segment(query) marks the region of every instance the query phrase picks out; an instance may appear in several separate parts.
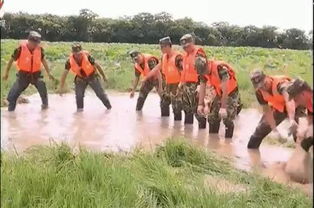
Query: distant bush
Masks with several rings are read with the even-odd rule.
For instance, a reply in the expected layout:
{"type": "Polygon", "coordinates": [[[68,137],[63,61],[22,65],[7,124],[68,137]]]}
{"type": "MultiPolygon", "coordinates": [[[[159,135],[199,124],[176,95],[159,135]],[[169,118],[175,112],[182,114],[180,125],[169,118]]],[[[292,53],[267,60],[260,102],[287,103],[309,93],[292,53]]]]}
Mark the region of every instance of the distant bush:
{"type": "Polygon", "coordinates": [[[5,26],[1,28],[1,38],[22,39],[26,36],[29,30],[38,30],[46,41],[70,41],[132,43],[137,43],[156,44],[161,37],[170,36],[174,43],[178,44],[180,37],[186,33],[191,33],[195,35],[198,44],[214,46],[249,46],[269,48],[312,49],[312,31],[308,34],[301,30],[294,28],[289,29],[282,32],[278,32],[278,28],[271,26],[265,26],[261,28],[252,25],[241,27],[224,22],[216,22],[209,26],[201,22],[196,22],[189,18],[175,19],[169,14],[164,12],[158,14],[142,13],[117,19],[105,18],[99,18],[97,14],[87,9],[82,9],[78,15],[74,16],[60,16],[48,14],[37,15],[33,15],[25,13],[6,13],[3,18],[5,21],[5,26]]]}

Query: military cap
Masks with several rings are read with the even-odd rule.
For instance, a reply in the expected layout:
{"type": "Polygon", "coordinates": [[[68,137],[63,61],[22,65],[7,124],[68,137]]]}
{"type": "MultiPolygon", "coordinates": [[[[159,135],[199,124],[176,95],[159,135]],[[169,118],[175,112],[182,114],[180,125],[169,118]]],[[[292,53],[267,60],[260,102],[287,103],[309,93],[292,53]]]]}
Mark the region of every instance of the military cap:
{"type": "Polygon", "coordinates": [[[194,39],[192,35],[190,34],[187,34],[183,35],[180,39],[180,44],[183,46],[185,46],[191,43],[194,43],[194,39]]]}
{"type": "Polygon", "coordinates": [[[130,58],[134,58],[137,57],[140,53],[140,52],[135,50],[131,50],[129,53],[129,55],[132,57],[130,58]]]}
{"type": "Polygon", "coordinates": [[[171,47],[172,43],[171,40],[169,36],[162,38],[159,40],[159,44],[162,45],[170,45],[171,47]]]}
{"type": "Polygon", "coordinates": [[[41,36],[38,32],[34,31],[30,31],[28,36],[28,40],[36,42],[40,42],[41,40],[41,36]]]}
{"type": "Polygon", "coordinates": [[[253,84],[253,86],[257,88],[257,87],[261,87],[266,76],[262,70],[257,69],[255,70],[251,73],[250,78],[253,84]]]}
{"type": "Polygon", "coordinates": [[[80,43],[75,43],[73,44],[72,45],[72,52],[80,52],[82,49],[82,47],[80,43]]]}

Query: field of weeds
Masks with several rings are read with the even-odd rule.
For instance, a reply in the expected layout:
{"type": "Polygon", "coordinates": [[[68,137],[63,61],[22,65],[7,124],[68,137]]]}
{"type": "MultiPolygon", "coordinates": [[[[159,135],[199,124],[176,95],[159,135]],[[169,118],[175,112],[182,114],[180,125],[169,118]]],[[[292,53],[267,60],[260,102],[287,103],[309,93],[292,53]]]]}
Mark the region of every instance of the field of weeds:
{"type": "Polygon", "coordinates": [[[93,152],[83,149],[74,152],[67,144],[54,144],[50,146],[36,146],[19,155],[11,152],[1,152],[1,207],[5,208],[34,207],[76,207],[94,207],[121,207],[130,208],[165,207],[216,208],[230,207],[234,208],[253,207],[311,207],[311,200],[299,191],[272,182],[268,179],[234,169],[229,162],[219,158],[214,154],[192,146],[181,139],[169,139],[164,145],[159,147],[153,152],[145,152],[138,150],[131,153],[107,153],[93,152]]]}
{"type": "MultiPolygon", "coordinates": [[[[231,64],[236,69],[242,101],[246,107],[250,107],[255,106],[256,100],[252,86],[249,79],[249,72],[256,68],[264,69],[268,74],[285,74],[294,77],[300,77],[311,83],[313,74],[312,65],[312,51],[270,49],[247,47],[210,47],[206,46],[205,49],[209,58],[214,58],[219,60],[223,60],[231,64]]],[[[108,83],[104,84],[107,89],[122,91],[127,91],[131,86],[132,80],[134,77],[134,71],[131,60],[127,53],[132,49],[136,49],[145,53],[150,53],[160,57],[159,45],[133,44],[90,43],[82,43],[83,48],[89,51],[103,67],[109,79],[108,83]]],[[[42,45],[44,46],[46,57],[52,70],[52,74],[59,79],[64,69],[65,62],[71,51],[71,42],[43,42],[42,45]]],[[[3,73],[5,66],[18,44],[19,40],[1,40],[1,75],[3,73]]],[[[1,82],[1,103],[3,106],[3,101],[7,94],[15,79],[16,70],[13,66],[8,82],[1,82]]],[[[49,92],[52,93],[56,91],[57,83],[47,80],[49,92]]],[[[68,77],[67,84],[69,90],[73,89],[73,77],[68,77]]],[[[31,87],[24,93],[29,94],[36,92],[35,87],[31,87]]],[[[178,46],[174,46],[177,50],[183,50],[178,46]]]]}

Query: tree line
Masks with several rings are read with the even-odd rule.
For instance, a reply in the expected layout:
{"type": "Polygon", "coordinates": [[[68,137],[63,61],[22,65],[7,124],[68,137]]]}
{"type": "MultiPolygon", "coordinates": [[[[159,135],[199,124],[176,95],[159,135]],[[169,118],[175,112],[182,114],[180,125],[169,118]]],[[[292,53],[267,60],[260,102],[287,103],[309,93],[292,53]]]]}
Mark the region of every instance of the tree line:
{"type": "Polygon", "coordinates": [[[215,46],[249,46],[269,48],[279,48],[298,49],[302,50],[307,49],[312,49],[313,46],[312,31],[307,34],[300,29],[294,28],[279,32],[277,27],[271,26],[258,27],[251,25],[243,27],[232,25],[226,22],[217,22],[210,25],[200,22],[195,22],[191,18],[175,19],[169,14],[164,12],[153,15],[149,13],[142,13],[132,16],[127,16],[116,19],[108,18],[101,18],[95,13],[87,9],[81,9],[79,15],[65,16],[60,16],[48,14],[37,15],[33,15],[25,13],[7,13],[2,17],[5,21],[5,25],[1,27],[1,38],[23,39],[30,30],[38,30],[42,35],[44,40],[51,41],[78,41],[101,42],[138,43],[157,44],[159,39],[165,36],[170,36],[175,44],[178,44],[180,38],[183,34],[190,33],[194,34],[196,39],[197,44],[215,46]]]}

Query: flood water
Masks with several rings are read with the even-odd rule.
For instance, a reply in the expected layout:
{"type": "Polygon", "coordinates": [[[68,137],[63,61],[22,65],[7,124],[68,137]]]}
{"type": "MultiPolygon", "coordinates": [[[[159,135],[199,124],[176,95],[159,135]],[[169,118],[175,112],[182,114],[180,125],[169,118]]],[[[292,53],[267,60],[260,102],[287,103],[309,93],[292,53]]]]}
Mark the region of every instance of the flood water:
{"type": "MultiPolygon", "coordinates": [[[[1,108],[1,149],[22,151],[33,145],[40,144],[48,144],[52,141],[65,141],[70,144],[76,146],[81,145],[95,150],[104,151],[129,151],[136,147],[151,149],[157,145],[163,143],[167,138],[175,136],[183,136],[192,142],[205,148],[209,151],[214,151],[224,157],[230,158],[238,168],[246,170],[260,170],[268,176],[272,178],[280,178],[279,182],[290,183],[289,179],[287,179],[278,162],[286,162],[292,153],[292,149],[262,144],[259,151],[249,150],[246,147],[249,137],[253,132],[261,116],[261,114],[255,109],[243,109],[236,121],[236,127],[234,136],[232,140],[226,140],[223,138],[224,132],[223,124],[221,124],[219,135],[209,135],[207,130],[198,130],[197,121],[194,122],[194,126],[190,125],[184,126],[183,121],[174,123],[172,115],[168,118],[160,118],[159,98],[158,95],[151,93],[147,99],[142,112],[135,112],[136,97],[132,99],[125,93],[109,93],[109,98],[113,107],[109,112],[91,91],[87,91],[85,97],[85,103],[84,112],[76,113],[75,96],[72,94],[67,94],[62,96],[49,94],[49,109],[42,112],[40,108],[41,102],[38,94],[29,97],[30,103],[18,105],[15,112],[7,112],[6,108],[1,108]]],[[[279,127],[279,131],[287,135],[285,130],[286,124],[284,123],[279,127]]],[[[297,184],[308,191],[311,186],[297,184]]]]}

